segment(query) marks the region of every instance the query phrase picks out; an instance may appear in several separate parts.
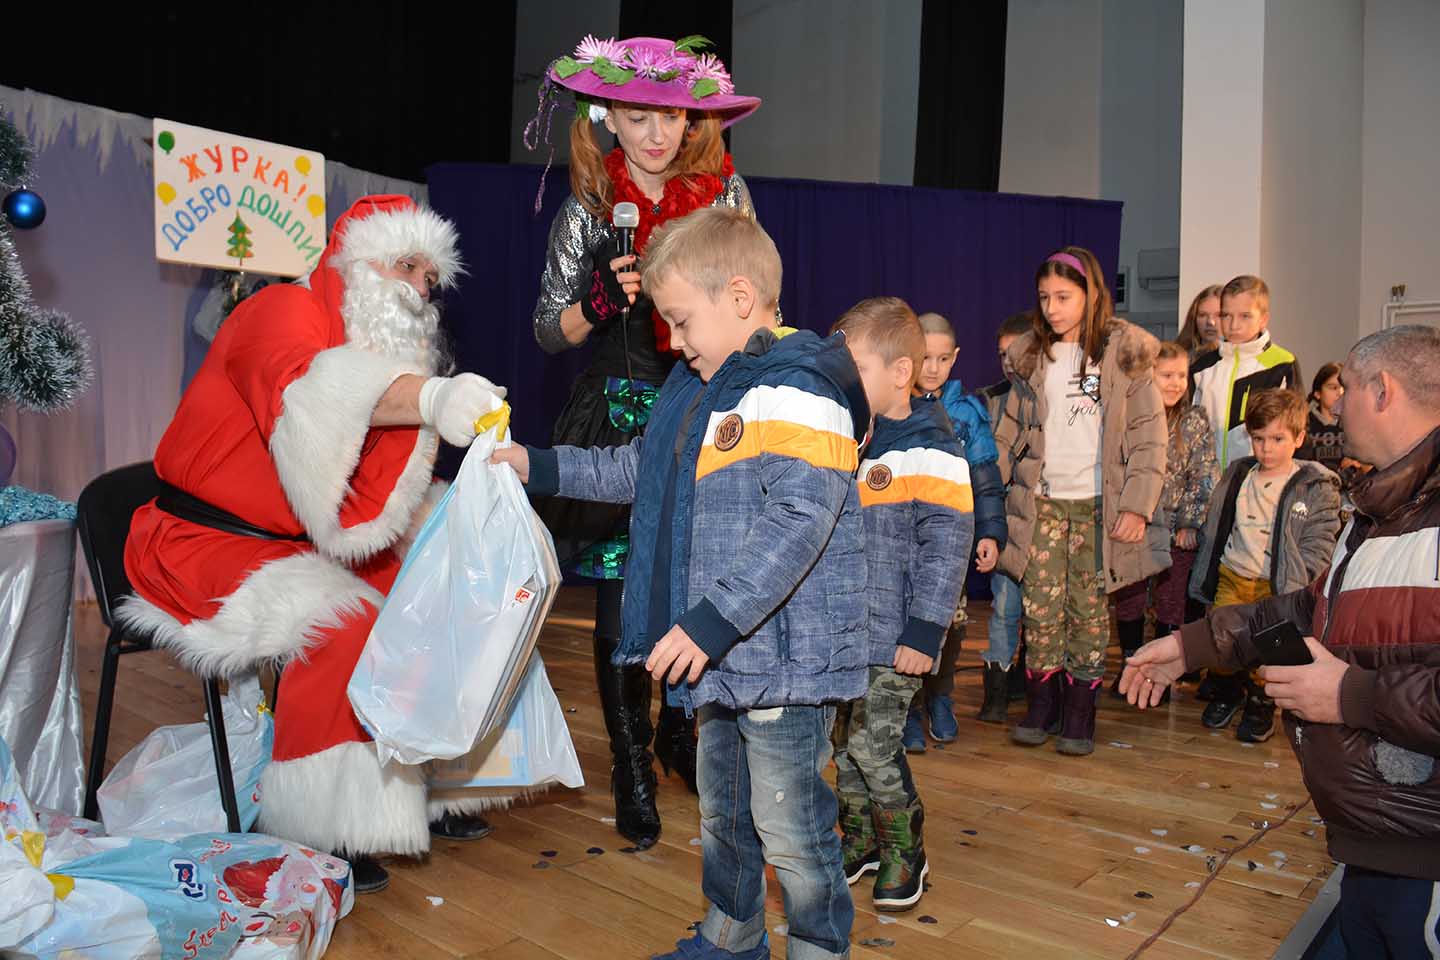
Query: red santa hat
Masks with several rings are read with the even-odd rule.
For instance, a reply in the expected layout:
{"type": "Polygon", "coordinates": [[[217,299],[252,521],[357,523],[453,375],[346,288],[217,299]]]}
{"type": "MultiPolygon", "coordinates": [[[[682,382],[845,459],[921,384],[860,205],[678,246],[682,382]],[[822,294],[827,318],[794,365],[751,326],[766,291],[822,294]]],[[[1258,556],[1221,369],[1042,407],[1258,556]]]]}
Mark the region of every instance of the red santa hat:
{"type": "Polygon", "coordinates": [[[458,235],[453,224],[428,207],[418,206],[411,198],[401,195],[378,195],[360,198],[336,222],[325,259],[342,274],[350,264],[360,261],[374,261],[390,265],[406,255],[422,254],[433,262],[439,275],[439,286],[450,287],[464,272],[458,249],[458,235]]]}

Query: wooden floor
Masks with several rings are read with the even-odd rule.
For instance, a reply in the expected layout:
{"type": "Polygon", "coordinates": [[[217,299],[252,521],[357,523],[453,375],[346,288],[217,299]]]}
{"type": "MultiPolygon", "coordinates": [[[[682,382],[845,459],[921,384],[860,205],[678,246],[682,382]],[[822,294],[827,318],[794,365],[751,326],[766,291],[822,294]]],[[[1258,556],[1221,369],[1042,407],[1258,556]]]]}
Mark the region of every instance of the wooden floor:
{"type": "MultiPolygon", "coordinates": [[[[1188,691],[1168,708],[1142,714],[1104,697],[1094,756],[1081,760],[1012,745],[1004,729],[971,720],[979,704],[978,670],[959,676],[960,739],[910,760],[926,807],[931,888],[918,908],[888,923],[869,908],[866,885],[856,886],[855,958],[1128,957],[1178,908],[1193,898],[1211,863],[1308,800],[1284,737],[1253,746],[1204,729],[1188,691]]],[[[609,826],[608,759],[590,652],[589,593],[563,590],[541,642],[542,655],[567,716],[589,786],[493,817],[495,833],[478,843],[438,843],[426,861],[392,861],[390,888],[362,899],[338,928],[328,956],[342,960],[374,957],[623,960],[670,948],[704,912],[696,804],[678,777],[662,779],[659,797],[665,832],[653,850],[622,854],[625,843],[609,826]]],[[[1146,958],[1268,958],[1334,868],[1309,805],[1236,856],[1160,940],[1143,952],[1146,958]]],[[[156,725],[196,721],[202,716],[199,685],[162,652],[122,659],[109,757],[111,764],[156,725]]],[[[94,607],[81,607],[77,627],[87,722],[93,711],[103,637],[94,607]]],[[[772,875],[768,908],[774,957],[784,957],[783,912],[772,875]]],[[[978,664],[988,608],[976,603],[964,665],[978,664]]]]}

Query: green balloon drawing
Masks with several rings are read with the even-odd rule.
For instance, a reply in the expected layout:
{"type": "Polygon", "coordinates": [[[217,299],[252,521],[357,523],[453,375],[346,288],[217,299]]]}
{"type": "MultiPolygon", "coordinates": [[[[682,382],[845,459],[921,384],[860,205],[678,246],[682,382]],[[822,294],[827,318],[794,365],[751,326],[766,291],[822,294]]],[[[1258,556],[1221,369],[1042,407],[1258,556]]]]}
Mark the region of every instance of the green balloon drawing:
{"type": "Polygon", "coordinates": [[[157,141],[161,149],[168,155],[175,145],[175,139],[173,133],[168,131],[164,131],[159,134],[157,141]]]}

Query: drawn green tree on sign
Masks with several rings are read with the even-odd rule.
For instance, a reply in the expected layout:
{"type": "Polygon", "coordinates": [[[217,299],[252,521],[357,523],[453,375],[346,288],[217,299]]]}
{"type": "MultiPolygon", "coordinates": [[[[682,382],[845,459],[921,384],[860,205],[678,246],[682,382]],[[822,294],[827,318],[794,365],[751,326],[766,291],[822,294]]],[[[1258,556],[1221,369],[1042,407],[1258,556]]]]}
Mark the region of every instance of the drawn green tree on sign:
{"type": "Polygon", "coordinates": [[[245,259],[253,257],[252,247],[251,230],[238,214],[229,227],[229,231],[231,236],[227,256],[233,257],[239,260],[242,266],[245,259]]]}

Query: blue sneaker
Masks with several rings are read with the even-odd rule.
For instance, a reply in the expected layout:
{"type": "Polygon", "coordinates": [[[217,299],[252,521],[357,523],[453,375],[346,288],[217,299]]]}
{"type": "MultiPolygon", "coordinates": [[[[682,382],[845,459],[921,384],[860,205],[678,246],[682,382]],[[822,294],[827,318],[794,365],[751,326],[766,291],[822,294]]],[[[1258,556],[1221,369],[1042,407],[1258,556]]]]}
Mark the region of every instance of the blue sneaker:
{"type": "Polygon", "coordinates": [[[930,698],[928,706],[930,730],[930,735],[940,743],[952,743],[958,736],[958,725],[954,713],[953,702],[949,696],[935,696],[930,698]]]}
{"type": "Polygon", "coordinates": [[[677,942],[677,949],[661,955],[654,955],[650,960],[768,960],[770,953],[768,942],[768,935],[763,935],[760,944],[753,948],[740,952],[735,952],[722,949],[706,940],[698,932],[690,939],[677,942]]]}
{"type": "Polygon", "coordinates": [[[927,744],[923,726],[922,712],[920,708],[912,705],[908,712],[902,735],[902,746],[907,753],[924,753],[927,749],[927,744]]]}

